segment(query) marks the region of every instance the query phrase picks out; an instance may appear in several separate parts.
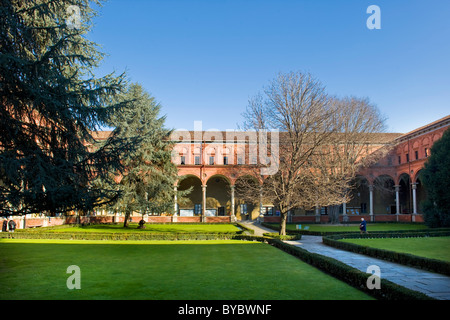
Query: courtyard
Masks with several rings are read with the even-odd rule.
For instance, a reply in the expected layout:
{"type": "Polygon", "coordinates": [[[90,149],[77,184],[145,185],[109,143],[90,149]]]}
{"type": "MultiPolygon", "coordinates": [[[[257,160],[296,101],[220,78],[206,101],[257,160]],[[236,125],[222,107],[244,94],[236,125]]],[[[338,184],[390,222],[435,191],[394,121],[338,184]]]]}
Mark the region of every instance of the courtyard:
{"type": "MultiPolygon", "coordinates": [[[[125,229],[121,224],[77,225],[18,230],[14,233],[3,234],[0,244],[1,259],[0,266],[2,272],[0,300],[208,300],[371,300],[376,298],[354,285],[331,275],[289,253],[261,240],[262,232],[249,232],[251,224],[180,224],[146,224],[146,229],[139,229],[137,224],[131,224],[125,229]],[[152,234],[158,239],[174,239],[167,236],[184,234],[186,239],[198,239],[198,235],[209,235],[208,239],[215,237],[228,240],[146,240],[130,237],[131,234],[142,235],[152,234]],[[69,266],[79,267],[79,289],[70,288],[67,282],[71,275],[69,266]]],[[[394,250],[449,261],[448,248],[450,237],[441,237],[386,239],[349,239],[341,241],[361,242],[388,250],[394,250]]],[[[425,231],[427,227],[421,224],[390,224],[372,224],[371,230],[396,231],[425,231]]],[[[332,231],[341,234],[343,230],[354,231],[355,226],[311,225],[306,229],[332,231]]],[[[287,230],[296,230],[295,225],[289,224],[287,230]]]]}
{"type": "Polygon", "coordinates": [[[0,299],[51,300],[83,299],[90,300],[279,300],[328,300],[332,299],[355,300],[373,299],[366,294],[269,245],[256,242],[240,241],[129,241],[19,240],[1,239],[0,244],[2,255],[0,266],[2,271],[0,299]],[[69,265],[78,265],[81,271],[81,290],[69,290],[65,282],[69,276],[66,272],[69,265]]]}

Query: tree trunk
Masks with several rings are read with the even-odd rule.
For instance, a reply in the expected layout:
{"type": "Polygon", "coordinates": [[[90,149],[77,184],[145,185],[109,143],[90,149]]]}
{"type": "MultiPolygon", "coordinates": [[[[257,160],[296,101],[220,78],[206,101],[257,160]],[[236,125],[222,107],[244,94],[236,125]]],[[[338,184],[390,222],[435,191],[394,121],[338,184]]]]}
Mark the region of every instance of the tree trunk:
{"type": "Polygon", "coordinates": [[[339,223],[339,207],[338,205],[334,205],[327,208],[330,210],[328,210],[330,221],[332,224],[336,224],[339,223]]]}
{"type": "Polygon", "coordinates": [[[286,235],[286,226],[287,216],[287,212],[281,212],[280,214],[281,218],[280,225],[280,230],[279,234],[282,235],[286,235]]]}
{"type": "Polygon", "coordinates": [[[125,213],[124,225],[123,226],[124,228],[128,228],[128,222],[131,212],[128,210],[126,210],[125,213]]]}

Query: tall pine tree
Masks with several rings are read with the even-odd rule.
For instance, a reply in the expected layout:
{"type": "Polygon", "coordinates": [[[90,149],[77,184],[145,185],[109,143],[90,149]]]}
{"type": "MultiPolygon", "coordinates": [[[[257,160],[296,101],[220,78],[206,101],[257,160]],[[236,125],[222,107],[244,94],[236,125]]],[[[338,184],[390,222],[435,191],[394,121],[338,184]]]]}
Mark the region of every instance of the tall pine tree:
{"type": "Polygon", "coordinates": [[[127,107],[114,114],[111,118],[111,125],[115,128],[114,132],[123,139],[132,139],[138,136],[140,141],[136,141],[136,150],[129,153],[124,161],[125,171],[119,183],[120,197],[116,203],[110,206],[112,210],[125,213],[124,227],[127,226],[130,215],[134,212],[145,214],[172,212],[174,205],[174,186],[178,176],[177,168],[171,161],[171,151],[174,143],[170,140],[171,131],[164,127],[165,117],[159,117],[161,106],[139,84],[131,84],[127,92],[121,97],[121,101],[132,101],[127,107]]]}
{"type": "Polygon", "coordinates": [[[108,173],[122,170],[120,158],[130,146],[113,134],[102,146],[94,140],[93,133],[104,125],[112,111],[122,107],[122,103],[115,102],[113,96],[124,89],[124,76],[109,75],[99,78],[92,74],[103,56],[95,44],[86,39],[86,34],[90,29],[95,12],[91,9],[89,0],[1,0],[0,12],[0,214],[55,213],[77,209],[85,211],[116,198],[117,192],[112,181],[106,184],[108,173]],[[105,181],[100,189],[89,182],[102,175],[105,181]]]}
{"type": "Polygon", "coordinates": [[[426,224],[431,227],[450,227],[450,194],[446,188],[450,183],[450,130],[446,130],[443,134],[441,138],[434,143],[431,149],[431,154],[424,166],[424,168],[421,172],[420,175],[427,192],[427,198],[422,205],[424,213],[424,219],[426,224]]]}

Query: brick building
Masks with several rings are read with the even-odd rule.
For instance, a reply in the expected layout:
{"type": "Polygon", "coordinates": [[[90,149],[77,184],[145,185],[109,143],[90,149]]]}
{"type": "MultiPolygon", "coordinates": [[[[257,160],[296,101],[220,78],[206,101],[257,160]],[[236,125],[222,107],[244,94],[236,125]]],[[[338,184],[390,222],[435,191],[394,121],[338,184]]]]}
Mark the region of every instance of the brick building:
{"type": "MultiPolygon", "coordinates": [[[[260,138],[239,132],[196,131],[176,131],[172,139],[178,142],[174,148],[173,161],[178,166],[180,179],[174,190],[184,190],[193,186],[193,192],[183,201],[177,199],[172,220],[183,221],[208,221],[222,221],[256,219],[267,221],[279,221],[276,208],[270,203],[257,199],[252,203],[246,203],[239,199],[235,186],[238,179],[251,175],[258,181],[251,166],[256,163],[258,149],[252,149],[260,138]]],[[[341,219],[346,221],[358,220],[363,216],[369,221],[388,221],[423,222],[420,202],[426,198],[426,191],[420,180],[420,172],[430,153],[431,146],[450,125],[450,115],[405,134],[389,133],[379,133],[371,147],[371,153],[388,144],[395,144],[388,154],[376,163],[360,171],[355,180],[356,188],[352,191],[352,200],[341,205],[341,219]]],[[[327,208],[318,208],[312,211],[306,211],[300,208],[289,213],[288,222],[328,222],[327,208]]]]}
{"type": "MultiPolygon", "coordinates": [[[[212,131],[176,131],[172,137],[177,143],[173,150],[172,161],[177,165],[180,179],[174,187],[174,191],[193,188],[191,194],[183,199],[174,199],[176,204],[171,212],[161,215],[143,217],[149,222],[228,222],[253,219],[269,222],[279,221],[277,210],[271,203],[266,203],[259,198],[251,203],[241,200],[236,189],[237,180],[252,176],[257,184],[262,182],[254,167],[260,157],[257,145],[262,137],[253,133],[212,131]]],[[[340,215],[341,221],[356,221],[363,217],[369,221],[423,222],[420,202],[426,198],[426,191],[421,182],[420,175],[434,142],[439,139],[450,124],[450,115],[404,134],[394,133],[378,133],[368,151],[373,152],[386,145],[394,145],[390,152],[376,163],[359,171],[355,179],[355,187],[352,191],[351,201],[341,204],[340,215]]],[[[77,216],[36,218],[34,214],[15,219],[19,228],[68,223],[75,223],[77,216]]],[[[328,222],[327,207],[307,211],[299,208],[288,215],[288,222],[328,222]]],[[[119,214],[114,215],[104,210],[100,209],[86,217],[79,217],[77,222],[89,221],[94,222],[123,222],[123,215],[119,214]]],[[[110,132],[97,132],[97,139],[106,139],[110,132]]],[[[135,214],[131,219],[138,222],[141,218],[141,214],[135,214]]],[[[279,139],[283,139],[282,132],[279,139]]]]}

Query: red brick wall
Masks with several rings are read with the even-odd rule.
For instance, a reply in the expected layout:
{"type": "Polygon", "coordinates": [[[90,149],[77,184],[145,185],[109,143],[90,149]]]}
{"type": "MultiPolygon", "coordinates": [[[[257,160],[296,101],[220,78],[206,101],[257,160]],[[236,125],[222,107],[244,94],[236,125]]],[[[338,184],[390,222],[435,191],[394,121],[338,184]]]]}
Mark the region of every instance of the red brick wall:
{"type": "MultiPolygon", "coordinates": [[[[25,218],[25,228],[35,227],[50,226],[54,226],[61,225],[65,224],[65,218],[57,217],[53,217],[47,218],[49,217],[44,217],[42,218],[25,218]]],[[[16,223],[17,227],[23,228],[22,227],[22,220],[20,219],[13,219],[16,223]]]]}
{"type": "Polygon", "coordinates": [[[147,221],[149,223],[168,223],[172,222],[172,217],[170,216],[148,216],[147,221]]]}
{"type": "Polygon", "coordinates": [[[215,217],[206,217],[206,221],[204,222],[213,223],[227,223],[231,222],[231,217],[229,216],[217,216],[215,217]]]}
{"type": "Polygon", "coordinates": [[[177,218],[177,222],[195,223],[199,223],[201,222],[201,218],[200,216],[190,217],[182,217],[178,216],[177,218]]]}

